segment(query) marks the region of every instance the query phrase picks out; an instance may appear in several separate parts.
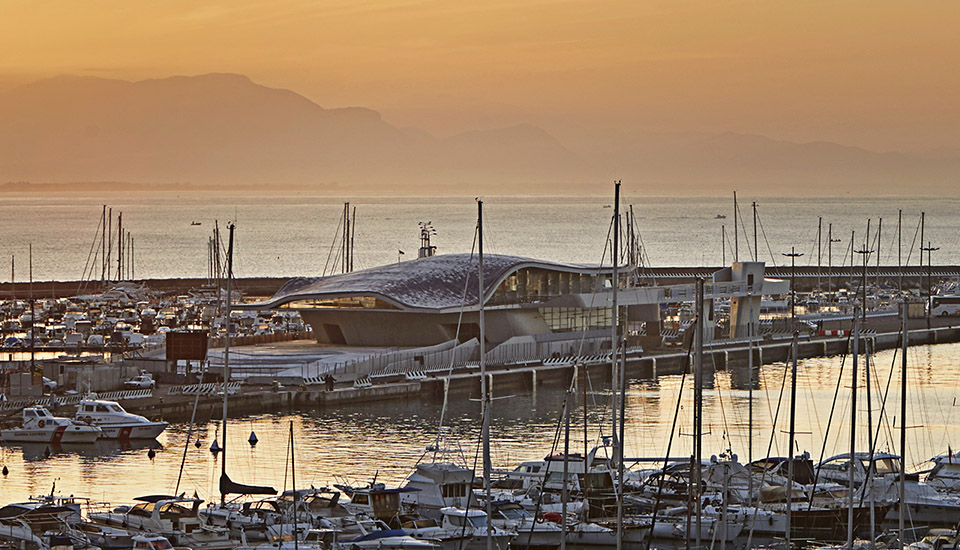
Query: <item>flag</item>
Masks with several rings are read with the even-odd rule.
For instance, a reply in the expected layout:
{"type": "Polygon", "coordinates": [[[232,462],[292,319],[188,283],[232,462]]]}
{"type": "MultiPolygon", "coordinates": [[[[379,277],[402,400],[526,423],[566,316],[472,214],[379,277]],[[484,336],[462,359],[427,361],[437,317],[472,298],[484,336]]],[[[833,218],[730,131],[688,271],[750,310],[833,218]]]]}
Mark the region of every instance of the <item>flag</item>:
{"type": "Polygon", "coordinates": [[[398,254],[403,255],[405,254],[404,251],[398,249],[398,254]]]}

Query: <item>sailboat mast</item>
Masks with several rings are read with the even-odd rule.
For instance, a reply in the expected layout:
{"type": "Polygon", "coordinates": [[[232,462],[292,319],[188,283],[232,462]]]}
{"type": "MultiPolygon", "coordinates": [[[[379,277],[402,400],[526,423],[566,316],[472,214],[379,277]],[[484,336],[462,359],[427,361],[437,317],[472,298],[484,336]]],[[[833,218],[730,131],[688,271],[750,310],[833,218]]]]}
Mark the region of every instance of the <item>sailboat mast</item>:
{"type": "Polygon", "coordinates": [[[757,215],[757,205],[756,201],[752,202],[753,220],[754,246],[754,261],[759,261],[758,248],[758,237],[757,226],[758,222],[757,215]]]}
{"type": "Polygon", "coordinates": [[[694,487],[696,518],[696,548],[702,548],[702,504],[701,500],[702,448],[702,410],[703,370],[704,318],[704,279],[698,278],[696,285],[696,304],[697,310],[695,367],[694,376],[694,455],[695,463],[691,465],[691,477],[694,487]]]}
{"type": "Polygon", "coordinates": [[[817,286],[818,294],[822,294],[821,280],[822,268],[822,216],[818,217],[817,248],[817,286]]]}
{"type": "Polygon", "coordinates": [[[795,435],[796,403],[797,372],[798,360],[798,347],[799,331],[794,331],[792,346],[791,387],[790,415],[789,420],[788,465],[788,476],[785,536],[787,548],[792,548],[792,542],[791,531],[792,529],[792,511],[794,474],[795,470],[794,459],[795,455],[794,444],[795,435]]]}
{"type": "MultiPolygon", "coordinates": [[[[227,262],[225,311],[224,315],[226,328],[224,344],[223,385],[222,426],[222,456],[221,463],[222,477],[226,476],[227,437],[228,399],[228,392],[227,388],[230,378],[229,358],[230,336],[230,325],[232,290],[232,276],[235,223],[229,223],[228,251],[227,262]]],[[[221,504],[225,503],[226,494],[221,492],[221,504]]]]}
{"type": "Polygon", "coordinates": [[[860,305],[854,305],[853,359],[852,363],[851,406],[850,448],[848,490],[848,514],[847,547],[853,549],[854,533],[855,471],[856,426],[857,410],[857,400],[858,362],[860,331],[860,305]]]}
{"type": "Polygon", "coordinates": [[[123,281],[123,248],[124,242],[122,224],[122,212],[118,212],[117,239],[117,281],[123,281]]]}
{"type": "Polygon", "coordinates": [[[493,550],[492,521],[491,473],[492,467],[490,452],[490,391],[486,368],[485,353],[484,287],[483,268],[483,201],[478,199],[478,295],[479,317],[479,342],[482,406],[482,429],[483,479],[485,498],[485,510],[487,515],[486,528],[486,550],[493,550]]]}
{"type": "MultiPolygon", "coordinates": [[[[753,321],[753,298],[752,300],[753,289],[751,285],[748,289],[747,297],[749,302],[748,341],[748,464],[752,464],[753,460],[753,388],[754,384],[753,380],[754,366],[754,333],[755,329],[753,321]]],[[[748,476],[749,505],[753,507],[753,480],[754,476],[748,476]]]]}
{"type": "MultiPolygon", "coordinates": [[[[618,326],[619,322],[618,307],[618,298],[619,274],[618,270],[619,256],[619,214],[620,184],[618,180],[615,184],[615,195],[613,221],[613,238],[611,255],[612,265],[611,353],[612,397],[612,431],[614,442],[614,456],[618,464],[622,463],[623,450],[618,435],[618,392],[623,390],[619,387],[618,364],[618,326]]],[[[617,509],[617,550],[622,550],[622,523],[623,519],[622,500],[623,481],[618,478],[616,487],[617,509]]]]}
{"type": "Polygon", "coordinates": [[[298,501],[298,497],[296,485],[295,470],[295,452],[293,426],[293,422],[291,419],[289,428],[290,432],[291,473],[291,480],[293,495],[293,511],[292,515],[293,527],[293,534],[294,550],[298,550],[298,539],[299,537],[297,532],[298,501]]]}
{"type": "Polygon", "coordinates": [[[898,547],[903,549],[906,511],[904,499],[905,495],[906,434],[907,370],[907,350],[909,343],[907,320],[907,302],[904,298],[901,310],[901,384],[901,397],[900,446],[901,464],[900,462],[898,517],[899,524],[898,539],[898,547]]]}
{"type": "Polygon", "coordinates": [[[898,224],[897,228],[898,242],[898,272],[899,276],[898,281],[898,291],[902,293],[903,287],[903,277],[902,254],[902,209],[898,209],[898,224]]]}
{"type": "Polygon", "coordinates": [[[103,205],[101,224],[101,283],[105,283],[107,274],[106,272],[107,264],[106,246],[107,224],[107,209],[106,205],[103,205]]]}
{"type": "Polygon", "coordinates": [[[738,251],[738,212],[737,195],[735,190],[734,193],[734,216],[733,220],[734,228],[734,262],[739,262],[738,251]]]}

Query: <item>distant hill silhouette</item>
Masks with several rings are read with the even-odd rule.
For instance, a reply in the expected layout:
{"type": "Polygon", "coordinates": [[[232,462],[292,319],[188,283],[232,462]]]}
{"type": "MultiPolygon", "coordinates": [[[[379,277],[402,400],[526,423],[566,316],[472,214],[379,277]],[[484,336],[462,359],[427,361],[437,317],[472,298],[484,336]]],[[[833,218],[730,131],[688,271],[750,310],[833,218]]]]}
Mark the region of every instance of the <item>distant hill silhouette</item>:
{"type": "Polygon", "coordinates": [[[366,187],[414,183],[452,186],[487,181],[493,176],[516,181],[545,182],[573,173],[586,176],[583,163],[543,131],[525,125],[440,139],[421,132],[401,130],[383,121],[377,112],[364,108],[325,109],[293,92],[260,86],[241,75],[212,74],[131,82],[84,77],[60,77],[40,81],[0,94],[0,181],[99,181],[298,184],[335,182],[366,187]]]}
{"type": "Polygon", "coordinates": [[[427,192],[605,192],[612,178],[621,178],[657,194],[707,190],[723,192],[730,188],[768,194],[839,193],[838,184],[859,192],[890,193],[953,190],[960,174],[960,158],[955,151],[930,154],[880,153],[826,142],[796,143],[743,134],[657,136],[644,134],[598,142],[590,151],[572,152],[539,127],[523,124],[439,138],[421,130],[391,126],[375,111],[360,107],[325,109],[295,92],[261,86],[240,75],[211,74],[131,82],[87,77],[65,76],[38,81],[0,94],[0,182],[48,182],[115,181],[155,184],[158,189],[169,183],[259,186],[265,191],[286,185],[322,185],[342,192],[399,194],[427,192]]]}

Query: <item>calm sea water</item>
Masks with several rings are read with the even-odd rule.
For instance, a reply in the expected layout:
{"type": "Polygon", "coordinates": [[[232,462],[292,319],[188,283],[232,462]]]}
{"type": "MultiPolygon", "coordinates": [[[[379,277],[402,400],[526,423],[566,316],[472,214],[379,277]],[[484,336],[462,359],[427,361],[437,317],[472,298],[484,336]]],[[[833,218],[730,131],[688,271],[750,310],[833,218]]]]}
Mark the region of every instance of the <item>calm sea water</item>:
{"type": "MultiPolygon", "coordinates": [[[[288,446],[290,422],[294,429],[298,486],[329,484],[338,481],[365,483],[375,478],[391,484],[402,481],[437,436],[441,402],[405,400],[343,409],[237,418],[228,426],[228,471],[234,479],[249,483],[290,487],[288,446]],[[260,442],[254,449],[246,442],[251,430],[256,432],[260,442]]],[[[154,460],[147,457],[148,447],[128,448],[107,445],[54,449],[41,445],[1,447],[0,461],[9,467],[10,474],[0,480],[0,503],[51,490],[54,483],[61,492],[116,502],[128,501],[139,495],[175,491],[188,427],[177,423],[160,436],[154,460]]],[[[960,383],[960,344],[914,347],[907,353],[910,364],[908,407],[908,463],[915,465],[960,443],[960,407],[956,406],[960,383]]],[[[691,448],[691,379],[680,394],[681,376],[665,376],[654,382],[633,380],[628,397],[626,448],[627,456],[662,456],[672,435],[671,456],[688,456],[691,448]],[[679,398],[680,402],[677,429],[671,429],[679,398]]],[[[817,458],[847,452],[850,424],[849,361],[845,367],[831,429],[826,431],[841,364],[840,358],[807,359],[800,364],[797,409],[797,446],[817,458]]],[[[493,461],[495,468],[512,468],[522,460],[540,459],[552,451],[559,424],[562,392],[541,390],[537,395],[523,394],[498,399],[493,410],[493,461]]],[[[718,372],[705,391],[705,452],[707,456],[731,449],[743,460],[748,459],[749,415],[745,372],[718,372]]],[[[753,457],[785,454],[789,388],[783,390],[785,365],[767,365],[761,371],[759,388],[754,391],[753,457]]],[[[899,362],[892,351],[878,354],[874,362],[872,411],[879,449],[896,450],[899,436],[899,362]],[[885,406],[882,399],[893,364],[895,371],[885,406]]],[[[207,449],[215,437],[223,442],[218,426],[212,423],[200,426],[202,447],[189,446],[179,490],[215,499],[220,463],[207,449]]],[[[471,466],[476,460],[480,421],[478,404],[461,398],[452,400],[445,421],[445,448],[461,450],[463,460],[471,466]]],[[[609,433],[608,406],[601,379],[588,385],[587,432],[591,447],[597,440],[602,422],[609,433]]],[[[583,408],[579,392],[573,415],[572,450],[583,450],[583,408]]],[[[858,395],[860,450],[866,450],[867,414],[866,391],[858,395]]],[[[861,388],[864,370],[861,362],[861,388]]]]}
{"type": "MultiPolygon", "coordinates": [[[[32,243],[34,280],[80,280],[91,249],[100,247],[96,236],[103,203],[123,213],[123,227],[132,233],[135,244],[135,275],[139,278],[202,277],[207,275],[207,242],[215,222],[237,221],[236,276],[312,276],[322,274],[336,236],[344,200],[312,197],[224,198],[205,196],[30,197],[3,195],[0,212],[0,266],[16,255],[16,279],[23,281],[28,277],[28,245],[32,243]]],[[[926,211],[925,239],[940,247],[933,257],[934,263],[960,263],[956,234],[960,228],[960,198],[869,198],[842,197],[797,199],[759,199],[759,259],[780,264],[792,246],[806,254],[798,263],[815,265],[818,217],[823,219],[822,242],[826,243],[828,224],[833,223],[835,264],[842,264],[853,230],[859,243],[871,218],[871,235],[875,237],[879,219],[883,218],[880,244],[881,262],[897,264],[897,221],[899,209],[903,211],[903,259],[917,264],[919,242],[914,244],[921,211],[926,211]]],[[[485,202],[485,250],[490,253],[513,254],[548,260],[582,263],[600,263],[612,213],[609,197],[549,198],[486,197],[485,202]]],[[[473,244],[477,205],[472,198],[429,198],[349,199],[356,208],[355,268],[371,267],[397,261],[400,249],[404,259],[416,258],[420,221],[431,222],[438,232],[433,242],[441,253],[469,252],[473,244]]],[[[624,204],[633,205],[639,231],[651,264],[658,266],[719,265],[724,258],[720,228],[727,226],[727,262],[732,259],[733,211],[731,198],[654,198],[626,195],[624,204]]],[[[741,197],[740,258],[749,259],[753,246],[744,239],[753,233],[749,197],[741,197]]],[[[0,279],[10,281],[10,269],[3,268],[0,279]]],[[[827,250],[824,244],[822,263],[827,263],[827,250]]]]}

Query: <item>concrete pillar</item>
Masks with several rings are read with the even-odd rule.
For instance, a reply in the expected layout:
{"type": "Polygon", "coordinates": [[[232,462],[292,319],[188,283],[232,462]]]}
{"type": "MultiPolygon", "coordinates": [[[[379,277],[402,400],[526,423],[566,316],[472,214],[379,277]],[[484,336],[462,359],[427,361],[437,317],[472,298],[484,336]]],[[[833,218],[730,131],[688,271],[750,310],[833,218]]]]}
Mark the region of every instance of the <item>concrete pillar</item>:
{"type": "Polygon", "coordinates": [[[536,402],[537,396],[537,372],[535,368],[531,368],[531,386],[533,401],[536,402]]]}

